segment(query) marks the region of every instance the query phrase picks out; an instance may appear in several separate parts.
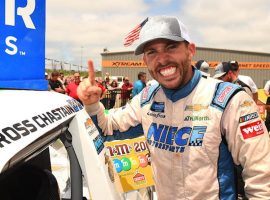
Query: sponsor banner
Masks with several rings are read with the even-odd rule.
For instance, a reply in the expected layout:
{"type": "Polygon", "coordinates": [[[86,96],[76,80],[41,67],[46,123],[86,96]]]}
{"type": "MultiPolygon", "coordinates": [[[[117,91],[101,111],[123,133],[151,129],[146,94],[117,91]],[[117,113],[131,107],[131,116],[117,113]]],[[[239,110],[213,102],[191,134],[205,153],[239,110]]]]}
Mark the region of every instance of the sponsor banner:
{"type": "Polygon", "coordinates": [[[253,122],[240,127],[241,132],[244,138],[244,139],[248,139],[249,138],[255,137],[264,133],[263,124],[262,126],[262,122],[260,119],[259,121],[253,122]]]}
{"type": "MultiPolygon", "coordinates": [[[[270,62],[238,62],[240,70],[241,69],[270,69],[270,62]]],[[[209,61],[208,63],[210,68],[214,68],[213,69],[217,66],[219,62],[217,61],[209,61]]],[[[194,61],[192,63],[194,66],[196,62],[194,61]]]]}
{"type": "MultiPolygon", "coordinates": [[[[128,67],[132,68],[137,67],[147,67],[143,60],[103,60],[102,63],[102,67],[110,67],[114,68],[123,67],[128,67]]],[[[240,69],[270,69],[270,62],[238,62],[240,69]]],[[[219,62],[217,61],[208,61],[210,68],[214,68],[213,69],[217,66],[219,62]]],[[[196,61],[194,61],[193,60],[192,65],[195,65],[196,61]]]]}
{"type": "Polygon", "coordinates": [[[0,67],[1,71],[0,76],[0,87],[3,88],[24,89],[47,90],[48,84],[44,77],[45,71],[45,0],[2,0],[0,3],[0,28],[1,32],[0,37],[0,67]]]}
{"type": "Polygon", "coordinates": [[[102,63],[102,67],[114,67],[112,68],[125,67],[133,68],[140,67],[147,67],[145,63],[141,60],[137,61],[123,60],[111,60],[113,61],[107,60],[103,60],[102,63]]]}
{"type": "Polygon", "coordinates": [[[115,179],[114,177],[119,177],[119,182],[114,183],[119,186],[117,187],[120,192],[126,192],[143,188],[148,187],[154,185],[153,175],[152,173],[150,156],[144,136],[137,138],[118,141],[106,142],[105,144],[107,148],[107,153],[114,166],[116,172],[112,178],[115,179]]]}

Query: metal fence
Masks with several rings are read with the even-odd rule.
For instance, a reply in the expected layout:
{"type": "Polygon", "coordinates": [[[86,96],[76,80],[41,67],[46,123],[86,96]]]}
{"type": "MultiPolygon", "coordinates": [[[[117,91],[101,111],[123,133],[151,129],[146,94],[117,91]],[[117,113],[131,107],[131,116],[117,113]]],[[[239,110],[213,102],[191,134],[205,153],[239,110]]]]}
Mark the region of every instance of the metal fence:
{"type": "Polygon", "coordinates": [[[124,90],[120,89],[115,89],[111,90],[107,90],[107,91],[104,97],[100,100],[103,105],[104,105],[105,109],[118,108],[125,105],[131,98],[131,91],[124,90]]]}
{"type": "Polygon", "coordinates": [[[72,71],[70,70],[79,71],[87,71],[88,68],[86,66],[78,65],[70,63],[63,61],[58,60],[49,58],[45,58],[45,67],[46,69],[57,70],[63,70],[72,71]]]}

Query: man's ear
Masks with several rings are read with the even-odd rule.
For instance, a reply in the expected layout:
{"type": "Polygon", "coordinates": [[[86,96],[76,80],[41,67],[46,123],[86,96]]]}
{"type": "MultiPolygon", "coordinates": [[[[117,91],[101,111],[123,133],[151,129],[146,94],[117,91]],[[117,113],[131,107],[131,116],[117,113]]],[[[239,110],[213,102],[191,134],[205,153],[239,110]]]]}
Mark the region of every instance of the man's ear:
{"type": "Polygon", "coordinates": [[[189,58],[192,59],[196,52],[196,48],[194,43],[189,43],[188,47],[188,51],[189,51],[191,57],[189,58]]]}

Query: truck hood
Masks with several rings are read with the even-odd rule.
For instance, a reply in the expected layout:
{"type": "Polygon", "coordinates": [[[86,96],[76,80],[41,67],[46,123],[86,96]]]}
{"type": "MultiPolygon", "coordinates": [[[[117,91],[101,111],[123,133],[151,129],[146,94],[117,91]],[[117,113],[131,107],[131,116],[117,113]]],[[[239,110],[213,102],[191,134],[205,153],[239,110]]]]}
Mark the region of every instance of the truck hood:
{"type": "Polygon", "coordinates": [[[79,110],[83,109],[83,106],[77,101],[66,95],[50,91],[38,91],[16,90],[0,90],[0,97],[1,101],[0,108],[0,154],[0,173],[11,167],[16,162],[21,160],[33,153],[33,149],[41,148],[45,143],[55,136],[53,130],[71,120],[79,110]]]}

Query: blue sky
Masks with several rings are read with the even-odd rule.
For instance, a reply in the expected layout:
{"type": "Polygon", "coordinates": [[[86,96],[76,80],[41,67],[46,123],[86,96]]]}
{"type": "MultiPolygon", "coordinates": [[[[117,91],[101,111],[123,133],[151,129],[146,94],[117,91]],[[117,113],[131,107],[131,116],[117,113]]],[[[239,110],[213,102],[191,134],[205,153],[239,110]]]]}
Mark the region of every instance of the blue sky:
{"type": "Polygon", "coordinates": [[[186,25],[189,30],[192,40],[197,46],[227,49],[264,52],[270,53],[270,39],[269,35],[270,29],[270,0],[228,0],[224,1],[208,0],[105,0],[68,0],[47,0],[47,21],[46,44],[46,57],[79,65],[82,63],[85,67],[88,59],[93,58],[96,68],[100,68],[101,60],[100,54],[105,47],[112,52],[119,51],[134,50],[136,43],[132,46],[127,48],[123,47],[123,39],[130,30],[149,16],[160,15],[171,15],[176,16],[186,25]]]}

